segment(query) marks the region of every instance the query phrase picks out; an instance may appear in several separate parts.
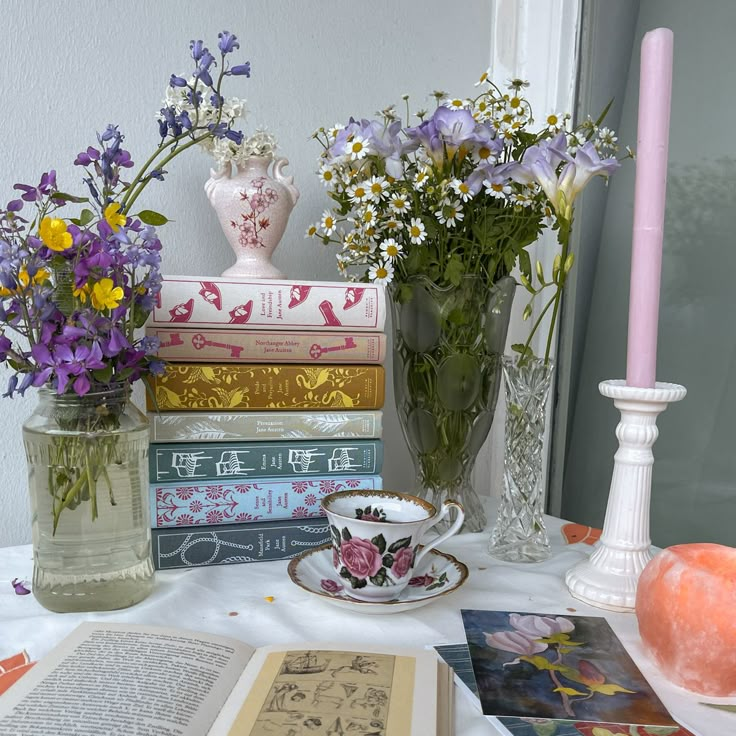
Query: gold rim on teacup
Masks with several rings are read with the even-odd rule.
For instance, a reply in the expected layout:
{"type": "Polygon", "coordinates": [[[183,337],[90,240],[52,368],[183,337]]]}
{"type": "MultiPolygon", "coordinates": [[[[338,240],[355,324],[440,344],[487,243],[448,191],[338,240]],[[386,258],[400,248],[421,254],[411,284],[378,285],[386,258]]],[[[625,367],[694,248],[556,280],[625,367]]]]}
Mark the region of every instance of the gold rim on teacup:
{"type": "Polygon", "coordinates": [[[320,504],[323,510],[338,518],[348,520],[352,522],[362,522],[368,524],[375,524],[375,521],[366,521],[340,513],[329,508],[330,503],[353,497],[357,498],[376,497],[390,500],[414,502],[428,513],[427,519],[399,521],[390,521],[391,525],[415,524],[419,521],[425,521],[435,516],[438,512],[436,507],[431,503],[414,495],[395,491],[361,489],[334,492],[321,499],[320,504]]]}

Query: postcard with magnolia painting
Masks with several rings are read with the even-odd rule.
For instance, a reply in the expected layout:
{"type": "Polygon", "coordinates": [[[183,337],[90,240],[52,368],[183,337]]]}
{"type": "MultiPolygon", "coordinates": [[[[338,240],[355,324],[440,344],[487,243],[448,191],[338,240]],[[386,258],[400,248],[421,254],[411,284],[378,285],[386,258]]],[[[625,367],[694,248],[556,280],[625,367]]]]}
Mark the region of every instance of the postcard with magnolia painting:
{"type": "Polygon", "coordinates": [[[604,618],[579,616],[553,616],[545,614],[493,611],[463,610],[462,615],[477,687],[483,711],[486,715],[568,720],[583,722],[675,726],[673,720],[604,618]]]}

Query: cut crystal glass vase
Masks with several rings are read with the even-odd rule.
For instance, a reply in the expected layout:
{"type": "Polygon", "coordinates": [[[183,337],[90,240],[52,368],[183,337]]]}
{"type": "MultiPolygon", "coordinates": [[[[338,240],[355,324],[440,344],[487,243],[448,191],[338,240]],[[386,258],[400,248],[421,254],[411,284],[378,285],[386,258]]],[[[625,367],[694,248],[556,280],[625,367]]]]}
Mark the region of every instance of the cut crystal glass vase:
{"type": "Polygon", "coordinates": [[[504,484],[496,523],[492,535],[489,551],[494,557],[511,562],[537,562],[548,558],[551,553],[549,540],[543,517],[544,508],[543,444],[545,428],[545,410],[555,364],[533,358],[504,356],[502,361],[506,408],[504,458],[504,484]]]}
{"type": "MultiPolygon", "coordinates": [[[[395,397],[400,423],[415,466],[417,494],[439,508],[450,498],[461,503],[465,512],[463,531],[478,532],[485,527],[486,517],[483,505],[471,483],[471,474],[478,453],[485,441],[492,423],[501,381],[501,362],[516,283],[510,276],[490,286],[479,276],[465,276],[457,287],[440,288],[424,277],[412,279],[408,283],[394,286],[392,292],[394,341],[393,370],[395,397]]],[[[438,524],[444,531],[449,521],[438,524]]]]}

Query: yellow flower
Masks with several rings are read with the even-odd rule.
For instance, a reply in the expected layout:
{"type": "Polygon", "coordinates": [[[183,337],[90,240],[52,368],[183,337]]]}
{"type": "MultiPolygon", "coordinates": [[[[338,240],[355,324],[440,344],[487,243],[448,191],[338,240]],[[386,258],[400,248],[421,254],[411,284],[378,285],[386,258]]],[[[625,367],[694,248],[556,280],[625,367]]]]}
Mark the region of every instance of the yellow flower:
{"type": "Polygon", "coordinates": [[[84,304],[86,303],[87,299],[90,294],[90,290],[89,285],[85,283],[81,287],[77,288],[73,288],[73,296],[78,299],[84,304]]]}
{"type": "Polygon", "coordinates": [[[46,217],[42,219],[39,228],[39,234],[44,244],[51,250],[57,252],[65,251],[72,246],[72,236],[67,230],[65,220],[57,218],[46,217]]]}
{"type": "Polygon", "coordinates": [[[92,287],[91,297],[91,301],[94,308],[98,310],[113,309],[118,307],[124,295],[124,290],[120,287],[115,287],[112,279],[107,278],[103,278],[92,287]]]}
{"type": "Polygon", "coordinates": [[[26,266],[22,265],[18,273],[17,281],[18,283],[16,290],[11,290],[4,287],[0,287],[0,297],[7,297],[14,293],[19,294],[30,285],[36,285],[42,283],[50,278],[50,274],[47,270],[40,268],[32,279],[29,276],[26,266]]]}
{"type": "Polygon", "coordinates": [[[120,207],[121,207],[120,203],[112,202],[105,207],[104,214],[104,219],[114,232],[118,231],[120,227],[125,225],[126,221],[126,216],[119,213],[120,207]]]}

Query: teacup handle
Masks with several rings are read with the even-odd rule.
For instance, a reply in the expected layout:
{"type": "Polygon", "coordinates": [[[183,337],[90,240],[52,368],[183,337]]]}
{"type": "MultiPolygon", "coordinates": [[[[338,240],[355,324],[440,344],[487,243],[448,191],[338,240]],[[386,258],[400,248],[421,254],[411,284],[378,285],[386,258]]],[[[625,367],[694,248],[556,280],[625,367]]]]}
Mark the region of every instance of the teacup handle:
{"type": "Polygon", "coordinates": [[[464,521],[464,510],[461,504],[453,500],[449,499],[444,501],[440,510],[430,521],[429,525],[422,531],[425,533],[445,517],[449,512],[451,508],[457,509],[457,518],[449,529],[443,534],[431,542],[423,546],[423,548],[417,555],[414,562],[414,567],[416,567],[422,558],[433,549],[446,540],[458,532],[464,521]]]}

